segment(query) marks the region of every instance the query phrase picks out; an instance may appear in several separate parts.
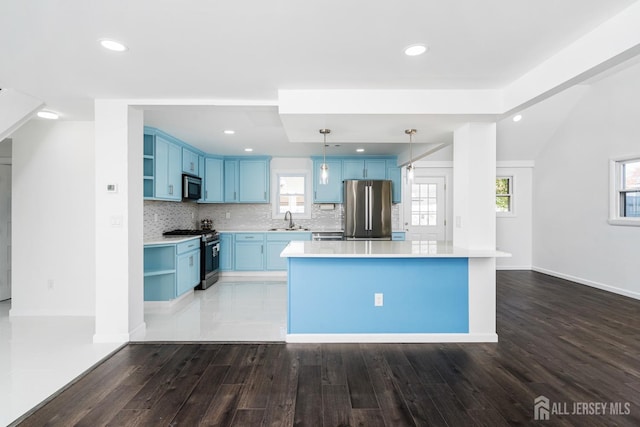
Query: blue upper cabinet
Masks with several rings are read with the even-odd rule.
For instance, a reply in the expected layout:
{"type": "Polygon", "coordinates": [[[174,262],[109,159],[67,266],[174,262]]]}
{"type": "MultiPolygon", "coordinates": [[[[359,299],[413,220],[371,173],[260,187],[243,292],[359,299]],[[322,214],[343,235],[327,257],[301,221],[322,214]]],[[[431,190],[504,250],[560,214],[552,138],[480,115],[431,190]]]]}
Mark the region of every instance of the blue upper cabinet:
{"type": "Polygon", "coordinates": [[[143,193],[145,199],[151,199],[173,201],[182,201],[182,174],[186,173],[202,177],[204,167],[199,166],[203,163],[202,152],[195,148],[172,136],[152,127],[144,127],[143,166],[144,182],[143,193]]]}
{"type": "Polygon", "coordinates": [[[144,136],[143,151],[143,198],[150,199],[154,198],[155,192],[155,139],[153,135],[145,134],[144,136]]]}
{"type": "Polygon", "coordinates": [[[231,203],[236,203],[239,201],[238,196],[238,160],[224,160],[224,202],[231,203]]]}
{"type": "Polygon", "coordinates": [[[182,170],[184,173],[199,176],[199,155],[193,151],[186,148],[182,148],[182,170]]]}
{"type": "Polygon", "coordinates": [[[387,160],[387,179],[392,180],[392,203],[400,203],[402,200],[402,187],[401,168],[396,166],[396,160],[387,160]]]}
{"type": "Polygon", "coordinates": [[[331,157],[326,159],[329,169],[329,183],[325,185],[319,183],[321,168],[323,157],[312,157],[314,170],[313,183],[314,194],[313,203],[343,203],[343,180],[384,179],[392,180],[392,203],[400,203],[402,198],[401,185],[401,170],[396,165],[398,160],[394,157],[373,157],[369,158],[355,157],[331,157]]]}
{"type": "Polygon", "coordinates": [[[239,162],[239,201],[245,203],[269,203],[269,160],[265,159],[255,159],[241,159],[239,162]]]}
{"type": "Polygon", "coordinates": [[[182,163],[181,148],[159,135],[155,135],[155,198],[165,200],[181,200],[181,165],[182,163]]]}
{"type": "Polygon", "coordinates": [[[327,184],[320,184],[321,165],[323,164],[323,158],[313,158],[313,190],[314,188],[313,199],[313,203],[342,203],[343,199],[343,193],[342,160],[336,159],[327,159],[326,162],[329,168],[328,170],[329,178],[327,184]]]}
{"type": "Polygon", "coordinates": [[[206,203],[220,203],[224,201],[224,169],[223,160],[219,158],[206,158],[204,161],[204,167],[205,171],[204,178],[204,188],[202,201],[206,203]]]}
{"type": "Polygon", "coordinates": [[[266,157],[246,157],[246,158],[224,159],[224,201],[228,203],[269,203],[269,190],[270,158],[266,157]]]}
{"type": "Polygon", "coordinates": [[[343,180],[358,179],[387,179],[387,168],[385,159],[343,159],[343,180]]]}

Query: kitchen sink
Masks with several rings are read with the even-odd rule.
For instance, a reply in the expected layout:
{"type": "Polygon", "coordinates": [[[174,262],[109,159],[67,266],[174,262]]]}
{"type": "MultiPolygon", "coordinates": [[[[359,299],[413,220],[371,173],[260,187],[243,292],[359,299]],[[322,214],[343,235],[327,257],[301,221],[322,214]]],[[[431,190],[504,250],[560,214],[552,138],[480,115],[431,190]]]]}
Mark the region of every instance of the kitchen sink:
{"type": "Polygon", "coordinates": [[[296,227],[292,228],[272,228],[267,231],[310,231],[310,229],[308,228],[299,228],[296,227]]]}

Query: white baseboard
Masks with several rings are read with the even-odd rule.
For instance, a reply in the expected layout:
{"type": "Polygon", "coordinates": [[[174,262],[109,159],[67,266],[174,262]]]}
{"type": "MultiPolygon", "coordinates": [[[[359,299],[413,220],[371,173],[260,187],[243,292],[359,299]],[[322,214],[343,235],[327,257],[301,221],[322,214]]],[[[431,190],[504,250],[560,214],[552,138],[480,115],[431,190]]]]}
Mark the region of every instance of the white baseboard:
{"type": "Polygon", "coordinates": [[[93,334],[93,343],[128,343],[130,338],[129,334],[93,334]]]}
{"type": "Polygon", "coordinates": [[[507,265],[503,266],[497,265],[496,268],[496,270],[532,270],[532,266],[531,265],[521,266],[511,266],[507,265]]]}
{"type": "Polygon", "coordinates": [[[146,331],[146,323],[142,322],[139,326],[133,329],[129,334],[129,340],[127,341],[132,341],[141,340],[144,338],[146,331]]]}
{"type": "Polygon", "coordinates": [[[584,285],[603,290],[628,297],[635,299],[640,300],[640,293],[631,291],[624,289],[615,287],[601,283],[566,274],[546,269],[541,267],[533,266],[531,270],[538,272],[574,282],[584,285]]]}
{"type": "Polygon", "coordinates": [[[387,334],[355,334],[287,334],[285,339],[287,343],[469,343],[492,342],[498,342],[498,334],[454,334],[409,333],[387,334]]]}
{"type": "Polygon", "coordinates": [[[32,309],[22,310],[11,308],[9,312],[9,317],[26,317],[30,316],[35,317],[95,317],[95,313],[91,312],[77,311],[78,312],[70,311],[59,311],[48,309],[32,309]]]}
{"type": "Polygon", "coordinates": [[[152,313],[169,313],[176,309],[178,305],[187,300],[193,299],[194,295],[194,289],[185,293],[179,297],[168,301],[144,301],[144,311],[152,313]]]}
{"type": "Polygon", "coordinates": [[[93,343],[127,343],[131,341],[135,341],[144,338],[146,330],[146,324],[147,323],[143,322],[128,333],[122,334],[93,334],[93,343]]]}
{"type": "Polygon", "coordinates": [[[255,279],[257,278],[267,280],[281,280],[287,278],[287,271],[227,271],[219,273],[220,279],[230,278],[237,279],[247,278],[248,279],[255,279]]]}

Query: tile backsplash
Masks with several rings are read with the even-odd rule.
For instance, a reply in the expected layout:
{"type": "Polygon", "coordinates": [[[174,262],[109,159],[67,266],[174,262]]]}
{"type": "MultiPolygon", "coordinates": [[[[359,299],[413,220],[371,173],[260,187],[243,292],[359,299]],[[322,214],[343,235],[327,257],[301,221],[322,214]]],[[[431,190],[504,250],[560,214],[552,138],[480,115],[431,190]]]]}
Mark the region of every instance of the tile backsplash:
{"type": "MultiPolygon", "coordinates": [[[[205,204],[153,201],[145,200],[144,205],[144,239],[151,239],[160,237],[164,231],[181,228],[185,229],[200,228],[200,219],[212,219],[214,228],[218,230],[266,230],[285,226],[284,217],[273,219],[271,204],[205,204]]],[[[343,226],[343,204],[336,204],[334,210],[321,210],[320,205],[312,204],[311,219],[299,219],[294,215],[293,219],[296,225],[315,230],[341,230],[343,226]]],[[[394,230],[399,228],[400,222],[399,205],[393,205],[392,212],[392,225],[394,230]]]]}
{"type": "Polygon", "coordinates": [[[163,232],[175,229],[190,229],[199,228],[198,204],[194,203],[182,203],[144,200],[144,240],[161,237],[163,232]]]}

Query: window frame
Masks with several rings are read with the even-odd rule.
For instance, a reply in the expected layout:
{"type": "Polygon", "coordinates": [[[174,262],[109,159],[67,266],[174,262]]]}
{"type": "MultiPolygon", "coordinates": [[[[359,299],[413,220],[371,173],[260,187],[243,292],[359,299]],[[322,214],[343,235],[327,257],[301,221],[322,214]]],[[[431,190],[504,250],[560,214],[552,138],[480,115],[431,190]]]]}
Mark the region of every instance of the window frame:
{"type": "Polygon", "coordinates": [[[293,213],[295,222],[298,219],[312,219],[311,209],[312,211],[311,183],[310,172],[306,170],[278,170],[274,172],[275,184],[275,188],[272,206],[272,219],[282,219],[284,214],[279,212],[280,192],[280,177],[304,177],[304,213],[293,213]]]}
{"type": "MultiPolygon", "coordinates": [[[[437,191],[437,186],[436,189],[436,197],[427,197],[426,199],[436,199],[436,211],[434,212],[429,210],[425,211],[420,210],[416,212],[420,217],[425,215],[428,217],[433,213],[435,216],[435,224],[413,224],[413,217],[415,214],[413,208],[413,204],[414,200],[413,195],[413,186],[415,185],[420,186],[425,185],[429,186],[434,185],[438,185],[431,183],[419,183],[414,180],[413,182],[408,185],[409,189],[409,197],[410,203],[408,208],[409,210],[410,223],[412,227],[438,227],[437,191]]],[[[426,222],[431,222],[428,218],[426,222]]],[[[431,194],[431,191],[428,191],[428,194],[431,194]]]]}
{"type": "Polygon", "coordinates": [[[498,211],[496,203],[494,199],[495,212],[497,217],[516,217],[515,204],[515,175],[496,175],[495,180],[496,180],[495,189],[496,189],[494,197],[503,196],[507,196],[510,198],[509,209],[508,211],[498,211]],[[509,194],[497,194],[497,179],[509,179],[509,194]]]}
{"type": "MultiPolygon", "coordinates": [[[[609,159],[609,185],[610,189],[609,206],[609,215],[608,222],[610,225],[633,226],[640,226],[640,217],[627,217],[621,215],[621,205],[622,193],[630,191],[623,186],[622,166],[627,163],[640,162],[640,154],[613,158],[609,159]]],[[[637,188],[640,192],[640,187],[637,188]]]]}

